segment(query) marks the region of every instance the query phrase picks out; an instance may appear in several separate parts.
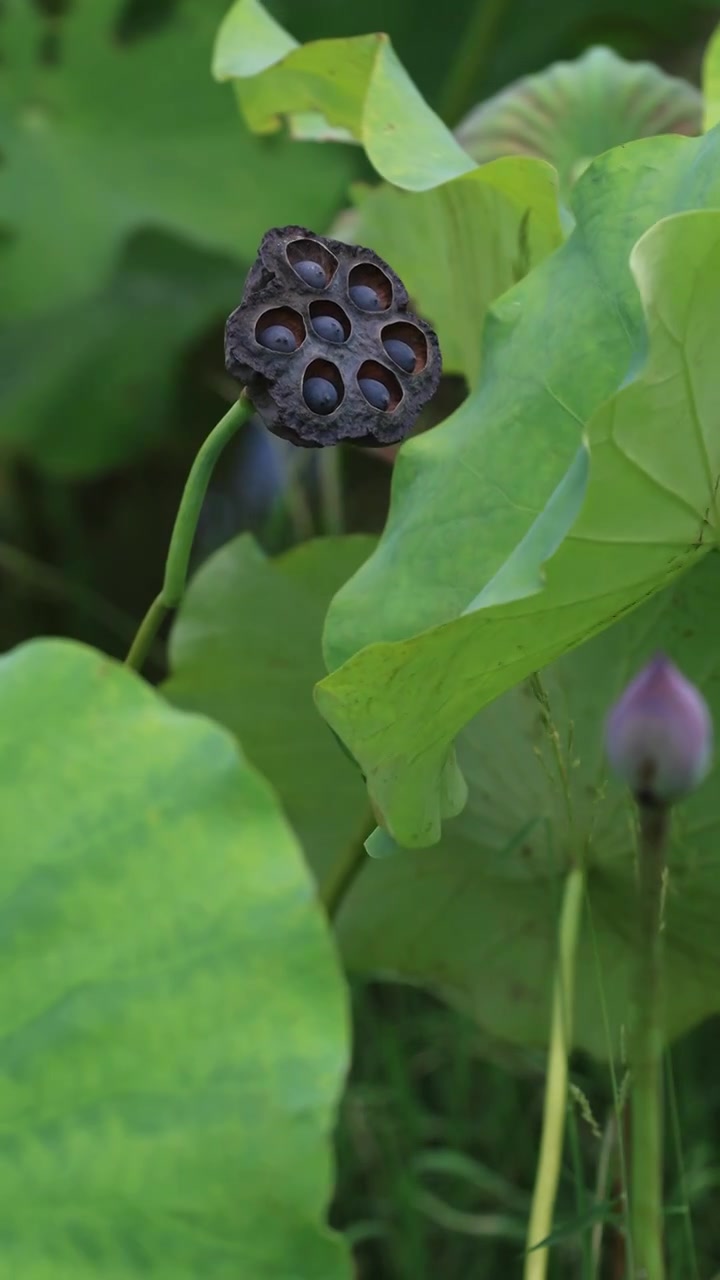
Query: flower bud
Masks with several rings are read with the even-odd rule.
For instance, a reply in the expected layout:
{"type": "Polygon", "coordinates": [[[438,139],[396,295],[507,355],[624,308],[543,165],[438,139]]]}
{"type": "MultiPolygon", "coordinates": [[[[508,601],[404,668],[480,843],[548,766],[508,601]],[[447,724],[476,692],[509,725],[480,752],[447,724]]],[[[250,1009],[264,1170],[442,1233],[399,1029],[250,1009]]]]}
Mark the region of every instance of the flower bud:
{"type": "Polygon", "coordinates": [[[651,660],[628,686],[610,712],[606,724],[606,749],[613,770],[629,786],[641,804],[668,805],[688,794],[703,780],[710,767],[713,741],[712,721],[706,702],[699,691],[666,656],[659,654],[651,660]]]}

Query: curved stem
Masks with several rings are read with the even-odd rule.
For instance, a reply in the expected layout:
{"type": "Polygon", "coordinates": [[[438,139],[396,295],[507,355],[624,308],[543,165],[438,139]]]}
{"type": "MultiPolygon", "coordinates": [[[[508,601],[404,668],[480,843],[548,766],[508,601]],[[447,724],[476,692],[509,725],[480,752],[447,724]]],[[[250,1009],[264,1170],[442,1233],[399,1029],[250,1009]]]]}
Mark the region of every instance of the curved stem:
{"type": "Polygon", "coordinates": [[[170,541],[161,591],[150,606],[141,624],[125,661],[127,666],[140,670],[167,614],[179,605],[184,594],[191,552],[201,510],[211,476],[221,452],[253,412],[253,407],[244,392],[240,398],[214,427],[197,454],[184,489],[170,541]]]}
{"type": "Polygon", "coordinates": [[[163,602],[160,594],[152,602],[137,631],[125,660],[125,665],[135,670],[140,671],[144,665],[153,646],[161,626],[169,610],[163,602]]]}
{"type": "Polygon", "coordinates": [[[333,923],[345,898],[369,856],[365,849],[365,841],[376,825],[372,815],[364,824],[360,837],[348,847],[331,867],[329,872],[319,889],[319,897],[330,921],[333,923]]]}
{"type": "Polygon", "coordinates": [[[667,839],[669,830],[669,811],[664,808],[653,808],[639,804],[640,837],[639,856],[639,908],[640,924],[635,995],[635,1023],[630,1042],[631,1102],[631,1184],[630,1213],[637,1274],[648,1280],[664,1280],[662,1185],[662,1074],[663,1052],[662,1009],[662,918],[667,839]]]}
{"type": "Polygon", "coordinates": [[[562,1157],[567,1106],[568,1055],[572,1041],[572,1018],[576,949],[583,903],[585,878],[583,869],[577,865],[571,869],[566,879],[559,921],[558,946],[554,984],[541,1143],[527,1235],[527,1252],[525,1257],[524,1280],[546,1280],[550,1249],[534,1247],[551,1235],[562,1157]]]}

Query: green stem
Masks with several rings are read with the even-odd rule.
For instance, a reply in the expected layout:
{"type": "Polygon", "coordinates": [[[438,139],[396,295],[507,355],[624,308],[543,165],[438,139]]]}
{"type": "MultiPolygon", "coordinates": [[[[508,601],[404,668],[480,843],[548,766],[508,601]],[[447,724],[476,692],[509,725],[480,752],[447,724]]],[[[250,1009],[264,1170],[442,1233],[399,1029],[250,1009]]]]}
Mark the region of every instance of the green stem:
{"type": "Polygon", "coordinates": [[[343,531],[343,490],[342,473],[343,457],[341,449],[336,447],[322,450],[320,460],[320,485],[323,529],[323,533],[327,536],[340,535],[343,531]]]}
{"type": "Polygon", "coordinates": [[[376,825],[372,814],[364,825],[360,837],[346,849],[331,867],[329,872],[319,889],[319,897],[330,921],[334,921],[347,894],[368,859],[368,855],[365,849],[365,841],[376,825]]]}
{"type": "Polygon", "coordinates": [[[665,1055],[666,1086],[673,1143],[675,1152],[680,1194],[684,1210],[683,1214],[688,1264],[688,1280],[700,1280],[690,1204],[687,1174],[683,1155],[681,1126],[674,1072],[671,1053],[668,1048],[665,1055]]]}
{"type": "Polygon", "coordinates": [[[127,666],[140,671],[167,614],[178,607],[184,594],[193,542],[203,503],[212,473],[219,457],[229,441],[244,424],[253,411],[253,406],[244,393],[240,398],[214,427],[197,454],[184,489],[171,537],[161,591],[150,606],[142,622],[126,659],[127,666]]]}
{"type": "Polygon", "coordinates": [[[137,671],[142,669],[152,649],[159,631],[167,614],[168,609],[159,594],[152,602],[137,631],[125,660],[125,665],[137,671]]]}
{"type": "Polygon", "coordinates": [[[440,114],[449,124],[454,125],[479,99],[480,82],[491,57],[500,25],[512,0],[477,0],[460,43],[441,101],[440,114]]]}
{"type": "Polygon", "coordinates": [[[650,806],[639,804],[639,932],[635,995],[635,1021],[630,1043],[631,1101],[631,1187],[630,1208],[637,1280],[664,1280],[662,1185],[662,1068],[663,1064],[662,995],[662,918],[667,839],[669,830],[669,810],[650,806]]]}
{"type": "Polygon", "coordinates": [[[574,993],[575,959],[584,894],[585,877],[582,867],[574,866],[566,878],[559,922],[558,945],[554,984],[541,1143],[527,1235],[527,1252],[525,1257],[524,1280],[545,1280],[549,1258],[549,1248],[534,1249],[537,1244],[551,1235],[561,1165],[567,1105],[568,1056],[572,1042],[572,1014],[574,993]]]}

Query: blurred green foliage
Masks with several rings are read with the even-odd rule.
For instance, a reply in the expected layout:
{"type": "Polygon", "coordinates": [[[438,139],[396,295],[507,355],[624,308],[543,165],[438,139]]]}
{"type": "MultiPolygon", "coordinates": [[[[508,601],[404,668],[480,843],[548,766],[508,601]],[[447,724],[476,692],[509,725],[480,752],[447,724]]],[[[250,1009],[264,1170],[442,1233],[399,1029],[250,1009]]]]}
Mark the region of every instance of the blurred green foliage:
{"type": "Polygon", "coordinates": [[[347,4],[332,0],[268,0],[268,9],[302,41],[328,35],[354,35],[375,30],[387,31],[400,52],[403,62],[425,97],[453,124],[473,105],[523,74],[540,70],[559,58],[575,58],[592,44],[605,42],[627,57],[650,57],[662,62],[705,38],[719,7],[718,0],[626,0],[621,5],[611,0],[567,0],[539,5],[535,0],[458,0],[452,7],[452,21],[439,21],[435,7],[401,0],[368,0],[347,4]]]}
{"type": "MultiPolygon", "coordinates": [[[[208,75],[212,46],[226,0],[71,0],[6,0],[0,13],[0,155],[0,446],[6,456],[30,456],[43,468],[74,475],[91,475],[139,455],[171,428],[177,407],[172,398],[183,353],[227,313],[241,286],[244,271],[266,226],[294,221],[323,231],[344,202],[349,180],[367,173],[360,151],[336,145],[316,147],[253,138],[238,121],[229,90],[214,85],[208,75]]],[[[623,52],[656,53],[674,44],[679,13],[687,45],[706,31],[708,6],[633,0],[620,17],[602,0],[552,6],[540,16],[517,5],[460,0],[451,23],[437,23],[433,9],[398,0],[339,5],[335,0],[311,0],[301,5],[277,0],[269,9],[301,39],[387,29],[418,86],[451,122],[486,93],[557,56],[572,56],[593,39],[612,39],[623,52]],[[457,112],[446,106],[459,67],[466,69],[467,86],[457,112]]]]}
{"type": "Polygon", "coordinates": [[[181,0],[159,27],[123,34],[120,0],[78,0],[64,12],[43,14],[30,0],[9,0],[0,15],[0,44],[7,69],[0,84],[0,207],[2,219],[0,322],[0,441],[52,468],[78,474],[110,466],[136,453],[168,423],[167,398],[179,351],[228,311],[266,226],[291,221],[323,226],[336,208],[361,157],[346,149],[313,151],[279,140],[268,147],[239,126],[231,95],[214,85],[208,72],[212,47],[224,0],[181,0]]]}
{"type": "MultiPolygon", "coordinates": [[[[488,270],[474,303],[455,317],[437,285],[439,248],[449,249],[460,282],[464,273],[452,238],[478,208],[446,192],[426,199],[427,237],[418,221],[404,237],[405,197],[377,183],[359,147],[253,137],[243,126],[230,87],[212,82],[209,62],[226,0],[5,0],[0,7],[0,648],[42,632],[78,637],[120,655],[157,584],[178,495],[196,447],[235,393],[222,370],[222,326],[265,228],[292,221],[323,231],[348,211],[351,185],[364,184],[349,234],[360,225],[390,258],[432,256],[427,279],[417,267],[413,287],[433,311],[440,301],[455,372],[477,377],[480,329],[490,300],[530,266],[517,207],[499,263],[477,235],[475,270],[488,270]]],[[[542,1057],[530,1050],[510,1051],[431,998],[397,986],[356,988],[356,1056],[338,1137],[340,1180],[333,1218],[355,1244],[361,1280],[490,1280],[519,1273],[524,1222],[534,1171],[542,1101],[542,1057]]],[[[368,825],[363,788],[292,677],[311,683],[322,673],[319,633],[327,592],[317,543],[269,563],[246,539],[223,550],[195,582],[173,636],[168,694],[181,706],[209,711],[247,741],[248,757],[266,771],[322,872],[337,840],[346,845],[368,825]],[[321,770],[288,791],[281,782],[303,734],[321,770]],[[234,605],[218,632],[212,602],[230,592],[234,605]],[[197,658],[198,627],[212,634],[211,666],[197,658]],[[280,671],[270,702],[262,685],[280,671]]],[[[301,41],[387,31],[411,77],[448,126],[511,81],[602,42],[696,80],[701,51],[720,10],[719,0],[561,0],[458,0],[448,15],[412,0],[269,0],[268,10],[301,41]]],[[[343,520],[351,531],[379,533],[387,512],[390,469],[384,460],[348,452],[340,462],[299,456],[252,427],[228,454],[205,507],[195,562],[240,531],[254,528],[266,552],[279,552],[331,526],[338,466],[344,491],[343,520]]],[[[712,1022],[688,1038],[676,1052],[682,1142],[671,1139],[668,1203],[692,1206],[701,1275],[709,1277],[720,1253],[715,1197],[720,1100],[714,1070],[718,1029],[712,1022]]],[[[576,1219],[578,1187],[592,1194],[599,1146],[588,1124],[578,1118],[579,1163],[563,1170],[559,1218],[576,1219]]],[[[466,897],[468,933],[447,938],[464,961],[481,917],[483,877],[444,886],[445,867],[428,891],[466,897]]],[[[609,1118],[607,1079],[580,1054],[572,1070],[602,1128],[609,1118]]],[[[387,900],[385,914],[361,922],[391,969],[401,944],[387,900]]],[[[683,1214],[667,1217],[672,1280],[690,1275],[683,1214]]],[[[577,1280],[578,1234],[570,1233],[554,1255],[558,1278],[577,1280]]],[[[445,416],[465,394],[462,378],[446,381],[425,427],[445,416]]],[[[333,589],[370,547],[363,539],[340,554],[333,589]]],[[[372,869],[374,882],[417,873],[400,863],[372,869]]],[[[557,227],[549,223],[533,246],[538,260],[554,246],[557,227]]],[[[80,705],[93,701],[87,687],[67,683],[80,705]]],[[[159,649],[148,674],[160,681],[166,660],[159,649]]],[[[272,802],[263,794],[264,821],[280,823],[272,802]]],[[[345,948],[351,953],[357,915],[346,922],[345,948]]],[[[400,973],[436,982],[442,955],[432,974],[400,973]]],[[[602,910],[613,911],[612,885],[602,910]]]]}

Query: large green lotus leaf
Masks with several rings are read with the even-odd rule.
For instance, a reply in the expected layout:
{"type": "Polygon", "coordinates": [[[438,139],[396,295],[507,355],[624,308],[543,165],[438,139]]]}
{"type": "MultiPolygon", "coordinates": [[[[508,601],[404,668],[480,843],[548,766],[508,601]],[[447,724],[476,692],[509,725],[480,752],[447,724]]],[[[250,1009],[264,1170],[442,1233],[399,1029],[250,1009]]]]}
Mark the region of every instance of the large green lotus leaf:
{"type": "Polygon", "coordinates": [[[150,226],[189,239],[195,244],[248,262],[267,226],[292,221],[324,227],[340,200],[358,160],[348,148],[311,149],[277,141],[275,145],[254,138],[240,127],[231,94],[213,84],[208,72],[214,34],[224,8],[223,0],[179,0],[173,16],[156,30],[129,42],[118,40],[116,25],[124,0],[78,0],[48,28],[40,7],[23,0],[7,0],[0,15],[0,48],[5,68],[0,83],[0,218],[2,226],[0,315],[27,315],[92,293],[109,273],[128,233],[150,226]],[[46,34],[57,38],[57,62],[43,61],[46,34]]]}
{"type": "Polygon", "coordinates": [[[449,748],[460,729],[484,704],[655,591],[708,546],[715,536],[715,491],[720,465],[714,406],[720,393],[720,351],[712,319],[720,276],[720,213],[696,212],[664,219],[633,246],[646,227],[664,214],[720,201],[720,133],[701,139],[655,138],[609,153],[592,165],[573,193],[578,227],[566,244],[498,303],[489,325],[486,371],[479,389],[446,424],[403,447],[398,465],[388,526],[377,551],[331,605],[325,647],[332,674],[317,688],[319,707],[361,765],[390,832],[401,844],[425,846],[439,837],[441,817],[456,811],[463,794],[449,748]],[[577,508],[577,456],[582,432],[586,430],[593,464],[582,516],[549,564],[545,589],[541,591],[543,564],[564,530],[541,516],[550,499],[570,527],[577,508]]]}
{"type": "Polygon", "coordinates": [[[489,305],[559,245],[561,240],[555,172],[547,165],[520,157],[495,161],[427,192],[407,192],[385,184],[372,191],[359,193],[360,205],[356,215],[343,225],[340,235],[373,248],[395,267],[418,308],[434,324],[441,343],[444,372],[464,374],[472,386],[479,376],[482,332],[489,305]]]}
{"type": "Polygon", "coordinates": [[[412,190],[424,190],[474,169],[474,163],[422,97],[406,73],[386,35],[380,33],[349,38],[318,40],[302,46],[270,16],[258,0],[236,0],[221,26],[216,42],[213,69],[218,80],[233,80],[244,117],[252,130],[262,133],[276,131],[288,116],[294,136],[318,138],[329,125],[331,135],[361,142],[378,173],[396,185],[412,190]]]}
{"type": "Polygon", "coordinates": [[[93,651],[65,641],[29,643],[0,659],[0,828],[2,832],[0,935],[3,979],[0,998],[0,1254],[3,1274],[31,1280],[130,1280],[134,1277],[281,1280],[347,1280],[350,1264],[342,1242],[322,1224],[330,1187],[329,1130],[347,1058],[347,1014],[342,982],[300,851],[266,783],[242,760],[231,737],[207,720],[176,711],[134,675],[93,651]]]}
{"type": "Polygon", "coordinates": [[[704,121],[704,126],[707,131],[720,123],[720,26],[715,32],[706,50],[703,67],[704,121]]]}
{"type": "Polygon", "coordinates": [[[237,302],[241,284],[237,263],[162,234],[145,232],[130,240],[109,280],[91,297],[66,303],[39,315],[22,319],[0,330],[0,441],[13,450],[33,456],[48,470],[82,475],[123,462],[147,448],[168,425],[171,389],[184,349],[209,324],[223,319],[237,302]]]}
{"type": "Polygon", "coordinates": [[[665,133],[700,134],[703,98],[697,89],[686,81],[666,74],[651,63],[625,61],[608,48],[594,47],[574,62],[559,62],[540,73],[519,80],[474,109],[460,124],[455,135],[478,164],[504,156],[522,154],[544,158],[556,167],[564,196],[595,155],[638,138],[665,133]]]}
{"type": "Polygon", "coordinates": [[[363,646],[379,639],[401,639],[462,613],[529,530],[567,470],[593,413],[616,391],[634,361],[642,360],[647,331],[639,289],[630,267],[630,255],[638,239],[663,216],[720,203],[720,129],[700,139],[662,138],[645,140],[611,151],[594,162],[572,192],[577,226],[565,244],[491,308],[486,333],[482,384],[443,425],[404,445],[396,463],[389,523],[376,552],[333,604],[325,637],[329,665],[334,668],[363,646]],[[376,597],[372,611],[366,607],[371,594],[376,597]]]}
{"type": "MultiPolygon", "coordinates": [[[[350,968],[430,986],[471,1013],[489,1034],[524,1044],[543,1045],[547,1036],[559,908],[567,869],[581,856],[588,861],[590,916],[586,908],[580,934],[574,1031],[576,1043],[601,1057],[618,1048],[621,1028],[628,1018],[636,919],[634,840],[631,806],[625,790],[607,775],[603,749],[603,719],[622,687],[659,646],[669,653],[702,688],[720,724],[720,661],[715,640],[720,626],[720,557],[715,551],[687,575],[632,614],[541,673],[570,783],[572,823],[570,827],[563,786],[530,683],[522,684],[483,710],[459,736],[458,755],[469,784],[469,802],[462,815],[445,824],[441,843],[432,848],[365,864],[337,919],[341,942],[350,968]],[[605,1032],[601,993],[609,1010],[610,1043],[605,1032]]],[[[716,763],[708,781],[675,812],[666,907],[666,1011],[668,1032],[675,1036],[720,1007],[720,763],[716,763]]]]}
{"type": "Polygon", "coordinates": [[[347,847],[361,839],[367,830],[368,799],[357,768],[345,756],[314,707],[312,690],[324,671],[321,647],[322,624],[332,595],[362,563],[375,545],[375,539],[359,536],[314,540],[270,561],[248,535],[233,540],[208,560],[191,582],[171,634],[169,650],[171,673],[162,690],[175,705],[209,714],[237,735],[252,761],[273,784],[315,870],[323,875],[347,847]]]}

